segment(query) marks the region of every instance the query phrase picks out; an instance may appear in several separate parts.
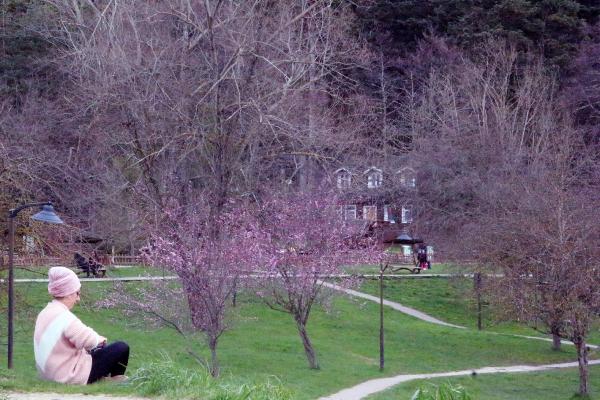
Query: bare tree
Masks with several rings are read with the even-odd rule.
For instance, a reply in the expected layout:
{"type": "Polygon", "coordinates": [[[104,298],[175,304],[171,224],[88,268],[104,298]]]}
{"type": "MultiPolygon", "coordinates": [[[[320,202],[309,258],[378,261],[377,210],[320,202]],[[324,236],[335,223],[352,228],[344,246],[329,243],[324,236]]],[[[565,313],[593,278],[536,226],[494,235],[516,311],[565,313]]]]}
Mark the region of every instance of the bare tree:
{"type": "Polygon", "coordinates": [[[598,312],[597,282],[599,238],[596,223],[598,216],[598,173],[594,150],[587,146],[581,133],[574,129],[568,115],[556,100],[557,85],[552,77],[535,58],[526,63],[518,62],[515,51],[499,43],[493,44],[474,60],[464,57],[458,68],[434,69],[412,106],[411,128],[415,149],[411,156],[420,174],[418,192],[422,218],[429,220],[430,231],[455,259],[475,261],[489,271],[499,271],[505,276],[487,287],[495,288],[494,298],[515,316],[552,335],[554,348],[560,347],[560,337],[571,339],[577,345],[580,368],[580,394],[588,392],[585,340],[590,322],[598,312]]]}
{"type": "Polygon", "coordinates": [[[524,66],[517,63],[517,52],[504,44],[491,42],[481,54],[471,59],[464,55],[449,65],[432,68],[427,79],[406,96],[404,129],[410,134],[412,150],[409,157],[410,164],[416,169],[418,182],[415,201],[415,210],[424,235],[431,238],[446,255],[464,258],[472,257],[463,250],[471,248],[470,223],[484,212],[483,205],[489,202],[489,185],[541,151],[545,138],[559,130],[553,101],[556,89],[553,79],[545,72],[541,63],[535,60],[524,66]]]}
{"type": "Polygon", "coordinates": [[[495,197],[500,203],[479,220],[482,227],[478,231],[482,239],[478,242],[479,261],[498,267],[504,276],[498,283],[496,295],[506,307],[521,319],[534,325],[539,321],[544,325],[539,329],[553,335],[553,348],[559,348],[561,337],[572,341],[577,349],[580,373],[580,395],[588,394],[588,379],[586,338],[589,333],[591,322],[597,317],[600,310],[600,297],[597,288],[600,283],[599,264],[599,252],[600,230],[596,222],[600,216],[598,192],[599,186],[596,156],[585,145],[582,133],[565,127],[560,136],[553,136],[540,159],[497,185],[495,197]]]}
{"type": "Polygon", "coordinates": [[[70,95],[75,115],[85,122],[85,131],[99,135],[99,153],[111,161],[112,169],[121,173],[113,186],[130,188],[142,196],[145,213],[164,207],[166,194],[182,193],[190,181],[196,188],[212,192],[215,214],[222,207],[229,195],[255,189],[257,183],[280,177],[283,170],[285,179],[298,180],[306,157],[322,163],[323,148],[335,148],[334,133],[328,121],[329,110],[340,100],[331,95],[337,87],[347,83],[346,72],[353,64],[347,33],[340,22],[349,17],[346,4],[330,1],[250,2],[204,1],[194,0],[120,3],[108,1],[82,2],[51,0],[64,28],[61,36],[49,31],[49,37],[56,42],[62,62],[67,62],[72,85],[70,95]]]}

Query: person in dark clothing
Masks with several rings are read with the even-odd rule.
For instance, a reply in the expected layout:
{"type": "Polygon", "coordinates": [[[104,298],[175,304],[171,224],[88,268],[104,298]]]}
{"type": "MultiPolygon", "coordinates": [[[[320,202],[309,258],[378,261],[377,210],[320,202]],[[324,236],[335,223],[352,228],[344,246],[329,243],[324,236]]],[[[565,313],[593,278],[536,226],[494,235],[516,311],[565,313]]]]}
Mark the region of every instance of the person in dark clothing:
{"type": "Polygon", "coordinates": [[[417,251],[417,259],[419,266],[419,268],[424,269],[429,269],[430,267],[427,258],[427,250],[426,246],[424,244],[420,245],[417,251]]]}
{"type": "Polygon", "coordinates": [[[92,366],[87,383],[90,384],[95,382],[105,377],[109,377],[113,380],[126,380],[127,378],[124,374],[127,367],[129,356],[129,346],[124,342],[119,341],[108,345],[99,347],[92,349],[90,353],[92,357],[92,366]]]}

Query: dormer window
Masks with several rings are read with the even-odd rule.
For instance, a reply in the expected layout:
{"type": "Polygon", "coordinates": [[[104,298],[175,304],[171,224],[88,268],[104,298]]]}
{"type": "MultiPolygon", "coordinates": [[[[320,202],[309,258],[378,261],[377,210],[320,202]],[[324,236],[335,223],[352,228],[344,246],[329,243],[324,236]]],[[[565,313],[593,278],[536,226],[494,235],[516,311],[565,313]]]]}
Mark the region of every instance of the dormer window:
{"type": "Polygon", "coordinates": [[[396,172],[399,176],[400,184],[403,187],[412,188],[416,187],[416,176],[415,171],[411,168],[404,168],[396,172]]]}
{"type": "Polygon", "coordinates": [[[379,169],[374,167],[372,167],[367,170],[363,173],[367,176],[367,187],[370,188],[376,188],[381,187],[383,179],[383,177],[382,170],[379,169]]]}
{"type": "Polygon", "coordinates": [[[336,185],[338,189],[345,189],[350,188],[351,184],[351,178],[352,174],[348,170],[344,168],[341,168],[335,171],[336,181],[336,185]]]}

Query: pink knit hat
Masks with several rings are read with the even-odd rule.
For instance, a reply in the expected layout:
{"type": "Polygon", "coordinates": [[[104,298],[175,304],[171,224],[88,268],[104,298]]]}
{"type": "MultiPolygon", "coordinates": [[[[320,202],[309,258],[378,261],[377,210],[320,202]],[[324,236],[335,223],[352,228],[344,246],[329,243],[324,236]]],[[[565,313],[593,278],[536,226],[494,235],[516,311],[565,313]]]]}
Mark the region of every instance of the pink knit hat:
{"type": "Polygon", "coordinates": [[[75,273],[70,269],[63,267],[51,267],[48,274],[49,277],[48,292],[53,296],[58,298],[70,295],[78,291],[81,286],[79,279],[75,273]]]}

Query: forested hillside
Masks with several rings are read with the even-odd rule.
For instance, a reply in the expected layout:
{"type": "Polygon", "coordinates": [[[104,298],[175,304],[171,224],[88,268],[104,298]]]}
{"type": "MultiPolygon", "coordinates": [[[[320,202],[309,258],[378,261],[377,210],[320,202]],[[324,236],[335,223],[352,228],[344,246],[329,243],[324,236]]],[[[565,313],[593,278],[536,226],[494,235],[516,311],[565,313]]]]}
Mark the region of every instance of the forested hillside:
{"type": "MultiPolygon", "coordinates": [[[[596,61],[600,39],[600,6],[593,0],[376,1],[372,2],[259,2],[240,22],[251,28],[241,36],[232,26],[215,25],[215,19],[231,22],[229,14],[241,11],[218,1],[208,13],[196,2],[118,5],[105,1],[64,1],[6,0],[0,6],[0,117],[2,164],[0,176],[3,192],[24,197],[52,197],[96,230],[107,230],[88,215],[92,203],[105,205],[92,211],[106,217],[140,189],[151,204],[160,204],[170,185],[181,186],[167,176],[189,177],[195,188],[219,188],[218,202],[236,193],[256,190],[266,182],[287,182],[300,187],[317,183],[342,163],[395,165],[415,148],[410,111],[432,72],[445,74],[462,65],[464,58],[485,62],[485,52],[499,42],[516,50],[515,68],[508,78],[515,84],[531,64],[540,60],[559,88],[551,94],[572,112],[571,116],[589,141],[597,140],[599,73],[596,61]],[[176,155],[178,162],[166,167],[167,154],[176,155]],[[227,138],[234,133],[240,140],[233,145],[227,138]]],[[[133,240],[136,222],[130,221],[127,235],[133,240]]],[[[116,212],[123,219],[132,214],[116,212]]]]}
{"type": "Polygon", "coordinates": [[[516,45],[522,52],[533,51],[541,52],[549,65],[556,65],[563,68],[567,67],[578,46],[586,36],[585,28],[596,23],[600,14],[600,5],[592,0],[545,0],[541,1],[525,0],[415,0],[390,1],[383,0],[374,5],[360,9],[359,13],[362,23],[362,30],[370,42],[388,55],[403,55],[415,49],[418,43],[424,36],[433,34],[448,38],[449,42],[467,50],[474,50],[488,39],[501,37],[516,45]]]}

